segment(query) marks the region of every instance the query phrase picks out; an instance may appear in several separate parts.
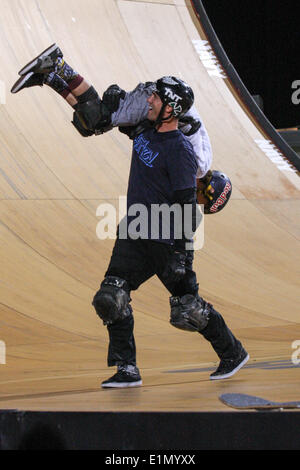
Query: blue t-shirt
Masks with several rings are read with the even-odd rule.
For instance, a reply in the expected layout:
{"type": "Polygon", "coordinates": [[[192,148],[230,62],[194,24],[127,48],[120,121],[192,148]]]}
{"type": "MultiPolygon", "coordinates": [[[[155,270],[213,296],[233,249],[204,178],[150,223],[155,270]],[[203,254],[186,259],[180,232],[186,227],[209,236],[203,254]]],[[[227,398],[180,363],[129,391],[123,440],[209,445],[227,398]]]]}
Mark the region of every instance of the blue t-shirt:
{"type": "Polygon", "coordinates": [[[127,226],[129,234],[132,238],[132,231],[139,233],[139,238],[147,238],[171,244],[174,242],[174,224],[176,224],[176,217],[167,209],[174,204],[174,191],[196,187],[196,176],[198,165],[195,153],[192,146],[180,130],[165,132],[158,132],[153,129],[148,129],[134,138],[132,157],[127,196],[127,226]]]}

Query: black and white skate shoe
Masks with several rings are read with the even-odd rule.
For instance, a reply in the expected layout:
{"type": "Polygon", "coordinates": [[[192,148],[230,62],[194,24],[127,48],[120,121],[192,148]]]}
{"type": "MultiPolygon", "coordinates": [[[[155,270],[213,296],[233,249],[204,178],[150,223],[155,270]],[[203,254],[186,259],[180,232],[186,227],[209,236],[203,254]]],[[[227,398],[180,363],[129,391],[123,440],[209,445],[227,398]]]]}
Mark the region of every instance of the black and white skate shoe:
{"type": "Polygon", "coordinates": [[[232,359],[225,359],[221,360],[217,370],[210,375],[210,380],[224,379],[228,378],[232,376],[241,368],[246,364],[249,359],[249,355],[243,347],[242,349],[236,357],[232,359]]]}
{"type": "Polygon", "coordinates": [[[43,74],[47,74],[55,70],[57,58],[63,58],[63,54],[59,47],[54,43],[32,60],[19,71],[19,75],[24,75],[30,72],[40,73],[43,74]]]}
{"type": "Polygon", "coordinates": [[[43,74],[39,74],[31,72],[28,73],[28,74],[21,76],[13,86],[11,90],[11,93],[16,93],[25,88],[28,88],[34,86],[43,86],[43,85],[45,81],[45,75],[43,74]]]}
{"type": "Polygon", "coordinates": [[[119,365],[118,368],[117,373],[110,378],[101,383],[102,388],[117,388],[136,387],[142,385],[142,380],[140,375],[139,370],[136,366],[132,365],[119,365]]]}

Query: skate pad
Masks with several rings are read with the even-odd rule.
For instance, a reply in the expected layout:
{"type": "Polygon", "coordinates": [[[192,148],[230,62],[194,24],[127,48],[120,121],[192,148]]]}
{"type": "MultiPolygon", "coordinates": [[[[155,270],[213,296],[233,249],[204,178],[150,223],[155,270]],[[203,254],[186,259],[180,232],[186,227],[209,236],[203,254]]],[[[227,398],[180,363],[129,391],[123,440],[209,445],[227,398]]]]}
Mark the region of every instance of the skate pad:
{"type": "Polygon", "coordinates": [[[247,410],[247,409],[266,410],[292,409],[299,408],[300,410],[300,401],[282,402],[276,402],[268,400],[255,396],[245,394],[233,393],[227,393],[219,396],[219,400],[226,405],[236,409],[247,410]]]}

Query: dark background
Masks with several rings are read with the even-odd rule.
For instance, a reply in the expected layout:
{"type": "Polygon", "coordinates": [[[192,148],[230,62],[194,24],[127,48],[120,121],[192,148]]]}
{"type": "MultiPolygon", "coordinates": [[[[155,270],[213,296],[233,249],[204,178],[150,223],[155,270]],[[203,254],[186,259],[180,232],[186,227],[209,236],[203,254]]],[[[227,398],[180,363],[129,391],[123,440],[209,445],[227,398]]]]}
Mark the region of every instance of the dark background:
{"type": "MultiPolygon", "coordinates": [[[[296,80],[300,80],[300,18],[298,14],[300,2],[292,0],[201,0],[215,31],[229,59],[247,88],[251,95],[260,95],[263,100],[265,115],[276,129],[300,126],[300,104],[296,105],[292,103],[292,95],[296,90],[292,88],[292,83],[296,80]]],[[[300,91],[297,97],[300,98],[300,91]]]]}

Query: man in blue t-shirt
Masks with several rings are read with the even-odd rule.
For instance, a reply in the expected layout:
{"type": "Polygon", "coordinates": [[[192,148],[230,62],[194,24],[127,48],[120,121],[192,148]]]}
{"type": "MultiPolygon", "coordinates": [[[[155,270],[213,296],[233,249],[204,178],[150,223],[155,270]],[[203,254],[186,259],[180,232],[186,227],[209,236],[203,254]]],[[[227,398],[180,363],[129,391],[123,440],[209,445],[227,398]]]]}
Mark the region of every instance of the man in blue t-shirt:
{"type": "Polygon", "coordinates": [[[83,137],[101,134],[117,126],[133,140],[132,163],[128,188],[128,204],[127,217],[120,223],[118,235],[104,280],[93,301],[96,312],[107,326],[109,334],[108,366],[118,365],[118,371],[114,376],[102,383],[102,387],[124,387],[141,385],[141,380],[136,362],[132,309],[129,304],[131,291],[156,274],[171,294],[171,324],[180,329],[199,332],[209,341],[221,360],[218,369],[211,375],[211,379],[229,378],[247,362],[249,355],[227,327],[221,315],[199,296],[196,276],[193,270],[193,254],[191,240],[198,223],[196,197],[196,176],[198,186],[197,199],[199,204],[204,204],[204,214],[213,214],[223,209],[231,196],[231,182],[224,173],[209,170],[212,158],[210,142],[205,127],[193,105],[193,92],[183,81],[173,77],[164,77],[154,82],[141,83],[131,92],[127,93],[116,85],[111,85],[105,92],[101,101],[96,90],[66,62],[59,47],[53,44],[22,68],[19,72],[20,77],[10,90],[14,94],[26,88],[47,84],[67,101],[74,110],[72,123],[83,137]]]}
{"type": "Polygon", "coordinates": [[[215,380],[229,377],[239,370],[249,359],[248,354],[226,325],[223,318],[212,306],[199,296],[196,275],[193,269],[193,250],[189,249],[192,237],[199,221],[196,194],[197,159],[190,143],[178,129],[178,120],[181,114],[186,112],[194,102],[192,89],[183,81],[174,77],[163,77],[156,82],[156,88],[148,99],[149,108],[147,122],[137,127],[135,136],[131,133],[133,140],[133,149],[127,196],[127,215],[119,226],[117,238],[105,277],[93,300],[93,304],[97,313],[107,327],[109,335],[108,366],[117,366],[117,373],[102,383],[102,388],[114,388],[139,386],[143,383],[136,362],[136,351],[133,331],[134,321],[130,304],[130,293],[155,274],[170,292],[171,317],[169,323],[180,329],[199,332],[209,341],[220,359],[219,367],[210,377],[215,380]],[[185,210],[187,205],[190,209],[188,221],[185,210]]]}
{"type": "MultiPolygon", "coordinates": [[[[134,220],[135,213],[140,207],[140,213],[138,219],[140,221],[141,237],[164,242],[173,245],[176,228],[176,223],[181,214],[180,198],[176,199],[176,191],[190,189],[192,196],[195,191],[196,183],[197,161],[192,146],[178,129],[169,123],[164,123],[162,127],[163,131],[157,132],[156,128],[151,128],[136,136],[133,143],[133,150],[127,196],[127,222],[130,232],[130,221],[134,220]]],[[[134,231],[136,223],[131,223],[134,231]]]]}

